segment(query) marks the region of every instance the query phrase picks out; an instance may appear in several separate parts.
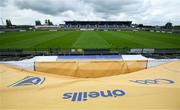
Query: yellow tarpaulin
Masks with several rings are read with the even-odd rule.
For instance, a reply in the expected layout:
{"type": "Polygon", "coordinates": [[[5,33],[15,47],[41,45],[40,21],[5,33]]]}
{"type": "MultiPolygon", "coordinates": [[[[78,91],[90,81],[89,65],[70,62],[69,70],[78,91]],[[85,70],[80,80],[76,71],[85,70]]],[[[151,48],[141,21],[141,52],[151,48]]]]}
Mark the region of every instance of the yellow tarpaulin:
{"type": "Polygon", "coordinates": [[[175,61],[177,62],[173,62],[149,69],[131,73],[99,78],[77,78],[73,77],[50,74],[35,72],[30,72],[18,69],[13,68],[5,65],[0,65],[0,109],[15,109],[19,110],[28,109],[44,110],[48,109],[55,110],[55,109],[60,110],[133,110],[179,110],[180,108],[180,61],[175,61]]]}
{"type": "Polygon", "coordinates": [[[138,71],[139,70],[146,69],[147,63],[147,61],[146,60],[132,61],[128,61],[120,60],[118,61],[67,61],[49,62],[35,62],[35,70],[39,72],[51,73],[55,74],[72,76],[76,77],[87,78],[95,78],[99,77],[116,75],[121,74],[138,71]]]}

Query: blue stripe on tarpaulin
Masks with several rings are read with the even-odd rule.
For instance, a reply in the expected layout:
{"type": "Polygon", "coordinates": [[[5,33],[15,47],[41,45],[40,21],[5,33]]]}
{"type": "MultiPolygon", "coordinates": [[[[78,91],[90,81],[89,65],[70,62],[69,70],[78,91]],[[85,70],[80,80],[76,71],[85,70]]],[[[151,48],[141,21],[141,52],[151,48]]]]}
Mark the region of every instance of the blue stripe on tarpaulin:
{"type": "Polygon", "coordinates": [[[89,55],[87,56],[58,56],[58,59],[81,59],[79,60],[84,59],[122,59],[122,56],[120,55],[89,55]]]}

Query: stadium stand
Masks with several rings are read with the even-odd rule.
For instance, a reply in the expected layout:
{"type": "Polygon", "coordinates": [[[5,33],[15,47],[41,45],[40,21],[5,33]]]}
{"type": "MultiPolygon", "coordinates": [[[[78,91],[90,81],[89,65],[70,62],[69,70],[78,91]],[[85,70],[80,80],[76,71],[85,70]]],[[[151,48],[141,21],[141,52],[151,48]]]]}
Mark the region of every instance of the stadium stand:
{"type": "Polygon", "coordinates": [[[107,28],[111,29],[124,28],[130,27],[132,23],[132,21],[65,21],[65,28],[81,28],[79,29],[83,28],[87,28],[86,29],[90,28],[95,29],[99,28],[100,29],[109,29],[107,28]]]}

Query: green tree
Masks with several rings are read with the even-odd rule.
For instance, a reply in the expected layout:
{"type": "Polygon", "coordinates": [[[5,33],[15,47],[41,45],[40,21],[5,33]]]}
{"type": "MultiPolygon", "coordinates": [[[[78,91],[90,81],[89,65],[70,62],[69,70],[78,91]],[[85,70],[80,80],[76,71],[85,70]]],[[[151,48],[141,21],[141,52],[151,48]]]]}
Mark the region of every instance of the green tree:
{"type": "Polygon", "coordinates": [[[173,28],[173,24],[170,22],[169,22],[165,24],[165,28],[168,29],[172,29],[173,28]]]}
{"type": "Polygon", "coordinates": [[[48,26],[49,25],[53,25],[53,24],[49,18],[47,21],[48,26]]]}
{"type": "Polygon", "coordinates": [[[12,27],[12,25],[11,20],[8,20],[7,18],[6,23],[7,28],[8,27],[12,27]]]}
{"type": "Polygon", "coordinates": [[[53,23],[51,21],[49,25],[53,25],[53,23]]]}
{"type": "Polygon", "coordinates": [[[51,23],[49,19],[48,20],[48,25],[52,24],[51,23]]]}
{"type": "Polygon", "coordinates": [[[41,25],[41,21],[40,20],[36,20],[35,23],[36,26],[40,26],[41,25]]]}
{"type": "Polygon", "coordinates": [[[48,24],[48,20],[46,18],[45,23],[47,26],[48,24]]]}

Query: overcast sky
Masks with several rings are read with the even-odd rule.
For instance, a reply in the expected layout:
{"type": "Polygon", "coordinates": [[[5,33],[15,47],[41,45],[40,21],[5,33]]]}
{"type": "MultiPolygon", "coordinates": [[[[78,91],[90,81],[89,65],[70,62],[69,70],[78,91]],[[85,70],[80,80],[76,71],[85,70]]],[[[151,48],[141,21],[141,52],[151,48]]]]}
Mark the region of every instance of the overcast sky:
{"type": "MultiPolygon", "coordinates": [[[[111,20],[109,21],[117,20],[121,21],[122,20],[126,20],[124,21],[130,20],[134,22],[132,23],[141,23],[149,25],[163,25],[167,22],[169,21],[173,23],[175,25],[180,25],[180,0],[0,0],[0,16],[5,22],[5,19],[9,19],[11,20],[13,24],[28,24],[33,25],[35,20],[41,20],[43,24],[45,19],[51,19],[51,22],[52,20],[54,24],[59,24],[64,22],[62,21],[71,20],[89,20],[87,21],[96,20],[111,20]]],[[[1,22],[0,22],[1,25],[3,23],[1,22]]]]}

